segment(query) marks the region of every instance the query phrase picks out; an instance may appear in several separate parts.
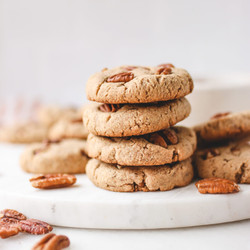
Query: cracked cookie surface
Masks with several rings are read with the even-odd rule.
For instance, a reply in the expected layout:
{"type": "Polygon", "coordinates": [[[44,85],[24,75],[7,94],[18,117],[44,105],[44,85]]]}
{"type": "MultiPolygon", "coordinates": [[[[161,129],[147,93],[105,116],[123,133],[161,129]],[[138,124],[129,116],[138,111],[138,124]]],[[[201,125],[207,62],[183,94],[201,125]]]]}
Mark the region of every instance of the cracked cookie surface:
{"type": "Polygon", "coordinates": [[[57,142],[38,143],[28,146],[22,154],[20,158],[20,164],[22,169],[27,172],[41,174],[67,173],[85,173],[85,167],[89,158],[87,157],[86,140],[68,139],[57,142]]]}
{"type": "Polygon", "coordinates": [[[197,137],[199,144],[201,144],[228,139],[232,139],[235,137],[246,134],[250,133],[250,111],[246,111],[242,112],[236,113],[231,113],[224,115],[220,116],[219,114],[217,118],[216,117],[202,124],[198,125],[192,128],[196,131],[197,137]]]}
{"type": "Polygon", "coordinates": [[[238,183],[250,183],[250,139],[248,140],[244,140],[231,142],[226,145],[218,147],[213,147],[197,151],[194,156],[194,163],[198,173],[199,177],[204,178],[212,178],[212,177],[228,179],[234,181],[238,183]]]}
{"type": "Polygon", "coordinates": [[[108,190],[118,192],[153,191],[165,191],[170,190],[176,187],[180,187],[188,185],[192,181],[193,175],[193,169],[190,158],[184,161],[169,165],[142,167],[129,166],[125,167],[120,167],[116,165],[108,164],[95,159],[91,159],[88,163],[86,167],[86,173],[89,179],[98,187],[108,190]]]}
{"type": "Polygon", "coordinates": [[[106,69],[91,76],[87,82],[86,89],[87,98],[90,100],[105,103],[119,104],[124,103],[146,103],[171,100],[180,98],[192,92],[193,88],[193,82],[191,77],[187,71],[179,68],[171,67],[169,74],[164,74],[164,71],[159,70],[163,66],[153,67],[131,66],[122,66],[111,69],[106,69]],[[127,71],[130,75],[127,82],[122,79],[118,82],[109,82],[109,79],[113,76],[126,73],[127,71]]]}
{"type": "Polygon", "coordinates": [[[196,148],[196,137],[195,132],[191,129],[184,127],[177,127],[171,127],[172,130],[174,130],[178,137],[178,142],[175,146],[170,144],[165,147],[155,144],[151,142],[144,136],[133,137],[117,138],[112,138],[96,136],[91,133],[88,137],[87,143],[88,153],[90,157],[98,159],[104,162],[108,163],[131,166],[146,166],[161,165],[168,164],[173,162],[185,160],[191,156],[196,148]]]}
{"type": "Polygon", "coordinates": [[[176,100],[165,102],[150,104],[127,104],[123,105],[115,112],[104,112],[100,110],[101,104],[91,104],[85,108],[83,115],[84,126],[92,133],[96,135],[112,137],[120,137],[146,134],[165,129],[174,125],[190,115],[191,107],[186,98],[182,98],[176,100]]]}

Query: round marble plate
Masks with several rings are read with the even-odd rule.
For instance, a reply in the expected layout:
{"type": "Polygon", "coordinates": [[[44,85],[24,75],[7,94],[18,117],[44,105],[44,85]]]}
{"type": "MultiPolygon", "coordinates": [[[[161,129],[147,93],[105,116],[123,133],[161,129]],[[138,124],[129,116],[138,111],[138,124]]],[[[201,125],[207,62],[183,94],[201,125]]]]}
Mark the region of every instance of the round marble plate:
{"type": "Polygon", "coordinates": [[[41,190],[33,188],[29,182],[30,175],[25,173],[20,170],[18,162],[19,156],[23,149],[23,146],[16,146],[5,144],[0,144],[0,209],[9,208],[15,209],[25,214],[30,218],[36,218],[47,222],[53,225],[70,227],[85,228],[116,229],[147,229],[183,227],[213,224],[246,219],[250,217],[250,185],[240,185],[241,190],[238,194],[220,195],[203,195],[199,193],[193,183],[188,186],[183,188],[179,188],[166,192],[153,192],[145,193],[141,192],[133,193],[115,193],[97,188],[89,181],[85,175],[77,175],[78,180],[76,185],[70,188],[51,190],[41,190]]]}

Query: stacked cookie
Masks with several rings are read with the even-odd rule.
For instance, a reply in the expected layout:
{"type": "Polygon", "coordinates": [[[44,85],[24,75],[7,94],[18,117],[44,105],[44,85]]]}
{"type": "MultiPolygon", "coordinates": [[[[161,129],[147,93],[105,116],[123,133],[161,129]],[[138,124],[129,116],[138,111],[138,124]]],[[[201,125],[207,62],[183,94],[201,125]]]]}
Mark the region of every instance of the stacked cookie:
{"type": "Polygon", "coordinates": [[[195,154],[194,158],[194,162],[197,169],[198,176],[201,178],[222,178],[231,180],[237,183],[250,183],[250,111],[244,111],[246,112],[232,113],[221,113],[214,116],[208,121],[202,124],[195,126],[194,129],[197,135],[199,148],[195,154]]]}
{"type": "Polygon", "coordinates": [[[76,174],[81,173],[85,173],[85,169],[88,159],[86,148],[86,140],[88,133],[82,122],[82,116],[83,108],[71,108],[49,107],[43,107],[38,114],[39,122],[46,127],[48,127],[47,140],[41,143],[34,143],[28,146],[21,156],[20,159],[20,165],[24,171],[33,173],[42,174],[67,173],[72,173],[76,174]]]}
{"type": "Polygon", "coordinates": [[[193,130],[183,127],[172,127],[177,123],[184,119],[189,115],[191,108],[189,102],[183,97],[193,91],[193,82],[187,70],[176,68],[171,64],[165,64],[157,67],[124,66],[111,69],[105,69],[101,72],[95,74],[87,81],[87,99],[100,103],[93,103],[84,109],[83,121],[90,134],[87,141],[88,153],[93,159],[89,161],[86,167],[86,172],[90,180],[97,186],[108,190],[120,192],[168,190],[178,186],[184,186],[190,183],[193,177],[193,170],[190,158],[196,147],[196,137],[193,130]]]}

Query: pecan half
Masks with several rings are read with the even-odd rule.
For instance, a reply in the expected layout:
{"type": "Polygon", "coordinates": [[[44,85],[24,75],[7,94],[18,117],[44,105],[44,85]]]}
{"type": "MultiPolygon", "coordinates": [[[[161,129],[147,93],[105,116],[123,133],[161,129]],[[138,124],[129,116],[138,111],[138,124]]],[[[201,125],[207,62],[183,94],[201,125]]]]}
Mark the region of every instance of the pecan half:
{"type": "Polygon", "coordinates": [[[42,152],[46,151],[50,145],[51,144],[58,143],[62,141],[60,140],[52,140],[46,139],[45,141],[44,139],[42,146],[39,148],[33,151],[34,156],[35,155],[42,152]]]}
{"type": "Polygon", "coordinates": [[[108,77],[106,81],[109,82],[128,82],[132,80],[134,78],[134,74],[131,72],[122,72],[124,73],[119,73],[112,76],[108,77]]]}
{"type": "Polygon", "coordinates": [[[154,133],[149,135],[149,139],[148,140],[152,143],[160,146],[166,148],[168,147],[166,140],[165,140],[163,135],[159,133],[154,133]]]}
{"type": "Polygon", "coordinates": [[[203,194],[209,193],[210,194],[223,194],[239,192],[240,190],[239,186],[234,182],[226,179],[216,178],[207,178],[209,179],[204,179],[197,182],[195,184],[199,192],[203,194]]]}
{"type": "Polygon", "coordinates": [[[20,220],[25,220],[26,218],[26,216],[19,212],[15,210],[11,209],[5,209],[0,212],[0,216],[1,220],[3,218],[10,218],[20,220]]]}
{"type": "Polygon", "coordinates": [[[175,145],[179,142],[179,140],[176,132],[172,129],[165,129],[167,130],[163,130],[163,134],[165,135],[165,139],[167,140],[168,144],[175,145]]]}
{"type": "Polygon", "coordinates": [[[99,110],[103,112],[115,112],[123,106],[119,104],[101,104],[103,105],[99,106],[99,110]]]}
{"type": "Polygon", "coordinates": [[[221,118],[229,115],[230,114],[232,113],[230,112],[226,112],[222,113],[218,113],[213,116],[210,118],[211,120],[221,118]]]}
{"type": "Polygon", "coordinates": [[[29,219],[25,220],[21,220],[19,223],[20,227],[22,232],[26,232],[32,234],[38,235],[43,234],[45,234],[53,230],[52,226],[51,226],[45,222],[39,220],[33,219],[29,219]]]}
{"type": "Polygon", "coordinates": [[[50,189],[66,187],[73,185],[76,181],[77,180],[75,176],[74,175],[64,174],[47,174],[45,175],[41,175],[35,176],[30,179],[30,181],[33,187],[43,189],[50,189]]]}
{"type": "Polygon", "coordinates": [[[7,223],[5,223],[1,221],[0,224],[0,237],[3,239],[7,238],[11,236],[13,236],[19,233],[20,232],[20,228],[12,225],[10,225],[7,223]]]}
{"type": "Polygon", "coordinates": [[[212,149],[207,149],[204,153],[204,155],[202,157],[204,160],[213,158],[214,157],[220,155],[220,151],[219,150],[215,148],[210,148],[212,149]]]}
{"type": "Polygon", "coordinates": [[[33,246],[32,250],[46,250],[44,249],[49,250],[59,250],[68,247],[70,244],[70,242],[67,236],[62,235],[58,235],[51,233],[46,235],[43,238],[33,246]]]}

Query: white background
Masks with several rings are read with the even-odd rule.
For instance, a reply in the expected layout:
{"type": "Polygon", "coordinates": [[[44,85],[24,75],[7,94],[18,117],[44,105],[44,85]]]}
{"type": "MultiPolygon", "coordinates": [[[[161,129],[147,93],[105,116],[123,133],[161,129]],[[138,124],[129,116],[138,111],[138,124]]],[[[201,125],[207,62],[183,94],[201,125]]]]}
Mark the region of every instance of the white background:
{"type": "Polygon", "coordinates": [[[80,104],[86,100],[84,90],[86,81],[91,74],[103,68],[123,64],[155,65],[166,62],[171,62],[176,65],[187,69],[194,75],[203,73],[210,74],[230,72],[250,72],[250,0],[212,0],[208,1],[192,0],[143,0],[44,0],[0,0],[0,102],[10,97],[23,96],[31,98],[39,98],[46,102],[75,103],[80,104]]]}

